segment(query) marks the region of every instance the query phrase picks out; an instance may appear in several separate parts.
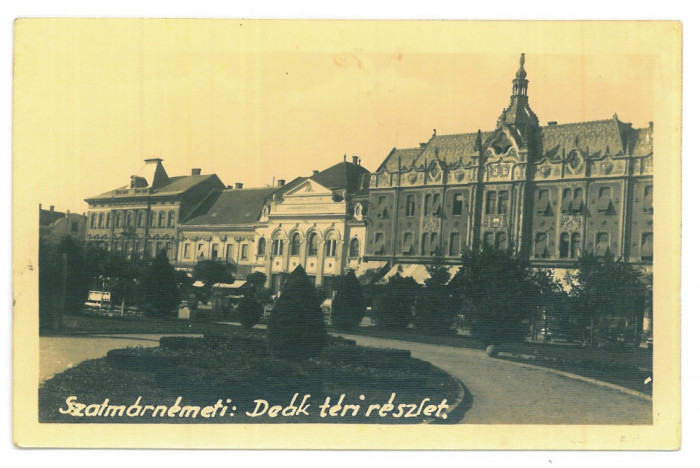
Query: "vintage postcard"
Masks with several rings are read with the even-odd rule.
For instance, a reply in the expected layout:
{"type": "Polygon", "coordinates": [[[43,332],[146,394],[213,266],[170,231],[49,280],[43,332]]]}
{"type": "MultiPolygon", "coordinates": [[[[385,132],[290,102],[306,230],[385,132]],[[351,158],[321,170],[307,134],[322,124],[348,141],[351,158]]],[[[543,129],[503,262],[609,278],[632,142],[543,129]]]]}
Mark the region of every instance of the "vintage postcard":
{"type": "Polygon", "coordinates": [[[27,18],[15,21],[13,140],[14,368],[14,441],[20,447],[140,448],[673,450],[680,447],[680,213],[681,23],[675,22],[311,21],[27,18]]]}

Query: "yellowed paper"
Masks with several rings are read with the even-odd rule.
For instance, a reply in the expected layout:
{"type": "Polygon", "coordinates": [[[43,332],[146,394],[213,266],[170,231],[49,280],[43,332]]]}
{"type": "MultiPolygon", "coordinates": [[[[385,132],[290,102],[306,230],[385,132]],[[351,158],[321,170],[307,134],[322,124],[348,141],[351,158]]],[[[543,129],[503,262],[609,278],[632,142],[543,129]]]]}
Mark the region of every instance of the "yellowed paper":
{"type": "Polygon", "coordinates": [[[680,441],[680,219],[681,24],[677,22],[294,21],[97,19],[20,19],[15,22],[13,130],[14,441],[22,447],[104,447],[336,449],[605,449],[628,450],[678,449],[680,441]],[[521,53],[525,53],[530,105],[539,118],[539,126],[616,118],[644,129],[653,121],[653,183],[656,189],[654,260],[653,401],[633,404],[650,405],[652,425],[632,419],[625,425],[594,422],[597,408],[580,408],[582,419],[554,422],[555,418],[532,414],[532,422],[489,419],[488,409],[474,404],[463,424],[362,425],[358,424],[143,424],[39,423],[37,393],[45,369],[55,363],[40,361],[38,298],[38,205],[76,213],[89,211],[84,199],[120,187],[148,158],[162,158],[170,175],[188,174],[193,167],[218,176],[227,184],[260,187],[307,176],[357,154],[368,171],[374,174],[393,149],[415,147],[436,135],[493,131],[509,100],[521,53]]]}

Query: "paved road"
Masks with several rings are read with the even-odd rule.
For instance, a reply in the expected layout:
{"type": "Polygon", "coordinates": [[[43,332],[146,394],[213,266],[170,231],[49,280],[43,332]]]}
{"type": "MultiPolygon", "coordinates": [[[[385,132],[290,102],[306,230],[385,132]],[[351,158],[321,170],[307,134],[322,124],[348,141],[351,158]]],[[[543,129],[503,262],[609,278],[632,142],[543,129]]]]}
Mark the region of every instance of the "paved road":
{"type": "Polygon", "coordinates": [[[159,345],[159,340],[162,335],[144,334],[130,334],[126,335],[96,335],[74,336],[40,337],[40,383],[52,376],[76,365],[84,360],[100,358],[105,356],[109,350],[134,346],[150,347],[159,345]]]}
{"type": "Polygon", "coordinates": [[[622,392],[509,362],[488,357],[481,351],[350,335],[345,336],[362,345],[411,350],[414,357],[431,362],[462,381],[473,397],[473,404],[461,423],[490,424],[652,424],[652,403],[622,392]]]}
{"type": "MultiPolygon", "coordinates": [[[[350,335],[345,335],[361,345],[411,350],[414,357],[428,361],[443,369],[463,382],[473,398],[473,404],[461,423],[538,424],[650,424],[652,420],[652,403],[618,391],[505,361],[489,358],[481,351],[350,335]]],[[[84,360],[102,357],[111,349],[133,346],[157,346],[160,335],[106,335],[78,337],[40,337],[40,378],[42,382],[53,375],[75,365],[84,360]]]]}

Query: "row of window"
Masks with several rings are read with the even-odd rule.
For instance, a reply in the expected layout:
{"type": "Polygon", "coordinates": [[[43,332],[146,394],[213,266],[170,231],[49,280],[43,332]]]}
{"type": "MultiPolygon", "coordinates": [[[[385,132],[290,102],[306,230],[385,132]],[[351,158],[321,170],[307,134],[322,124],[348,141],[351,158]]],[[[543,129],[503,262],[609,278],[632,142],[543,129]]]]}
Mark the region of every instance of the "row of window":
{"type": "MultiPolygon", "coordinates": [[[[90,228],[107,228],[112,227],[112,222],[115,228],[124,227],[144,227],[145,211],[137,211],[135,214],[130,211],[123,212],[103,213],[92,213],[90,219],[90,228]]],[[[164,210],[157,212],[149,212],[149,227],[167,227],[171,228],[175,226],[175,211],[170,211],[166,213],[164,210]]]]}
{"type": "MultiPolygon", "coordinates": [[[[581,234],[577,232],[571,233],[566,232],[560,234],[559,243],[559,258],[578,258],[581,254],[581,234]]],[[[533,254],[535,258],[550,258],[551,254],[548,248],[548,234],[545,232],[538,232],[535,237],[533,254]]],[[[605,232],[597,232],[595,236],[594,248],[593,253],[598,256],[603,256],[610,253],[610,240],[609,233],[605,232]]],[[[641,259],[645,261],[649,261],[653,260],[653,233],[644,233],[641,238],[640,255],[641,259]]]]}
{"type": "MultiPolygon", "coordinates": [[[[284,249],[285,243],[289,243],[289,256],[300,256],[301,246],[301,235],[296,231],[287,242],[278,234],[272,241],[271,250],[272,256],[279,256],[284,254],[284,249]]],[[[307,257],[313,257],[318,256],[320,241],[320,236],[316,233],[311,233],[307,242],[307,257]]],[[[336,257],[338,240],[331,238],[324,241],[324,253],[325,257],[336,257]]],[[[360,256],[360,242],[358,238],[354,238],[350,241],[349,248],[349,258],[357,258],[360,256]]],[[[258,243],[257,256],[264,256],[266,252],[266,242],[265,238],[259,238],[258,243]]]]}
{"type": "MultiPolygon", "coordinates": [[[[438,239],[438,235],[436,232],[426,233],[421,236],[420,251],[420,255],[424,256],[428,255],[431,256],[437,254],[440,246],[438,239]]],[[[450,233],[447,255],[451,256],[456,256],[461,255],[462,251],[461,234],[457,232],[450,233]]],[[[402,242],[402,254],[415,255],[414,236],[412,232],[404,232],[402,242]]],[[[374,242],[374,253],[378,255],[382,255],[386,254],[385,239],[384,232],[376,232],[374,242]]]]}
{"type": "MultiPolygon", "coordinates": [[[[145,245],[142,252],[142,242],[138,240],[114,240],[111,245],[111,250],[117,252],[122,252],[128,255],[142,253],[150,256],[154,256],[164,250],[168,256],[170,256],[172,247],[172,242],[168,241],[146,241],[145,245]]],[[[107,248],[110,245],[106,242],[99,242],[97,243],[107,248]]]]}
{"type": "MultiPolygon", "coordinates": [[[[233,244],[227,244],[223,246],[224,250],[223,255],[220,257],[219,248],[219,244],[212,244],[210,258],[216,260],[220,258],[231,262],[235,261],[234,254],[233,244]]],[[[247,260],[249,257],[249,244],[240,244],[240,260],[247,260]]],[[[188,243],[185,243],[183,249],[183,259],[187,259],[192,258],[192,244],[188,243]]],[[[195,248],[195,257],[199,258],[204,256],[205,243],[198,243],[195,248]]]]}

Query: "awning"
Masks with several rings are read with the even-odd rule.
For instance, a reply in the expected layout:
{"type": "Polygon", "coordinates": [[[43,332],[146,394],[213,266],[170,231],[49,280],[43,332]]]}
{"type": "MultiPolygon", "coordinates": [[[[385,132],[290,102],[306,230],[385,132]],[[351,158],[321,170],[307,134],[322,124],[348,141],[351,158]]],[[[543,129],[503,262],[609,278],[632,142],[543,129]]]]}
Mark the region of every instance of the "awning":
{"type": "MultiPolygon", "coordinates": [[[[383,276],[378,282],[380,284],[386,284],[392,276],[398,274],[402,277],[411,277],[419,284],[424,284],[425,282],[430,276],[426,265],[422,264],[395,264],[388,273],[383,276]]],[[[461,267],[457,265],[447,267],[450,276],[448,282],[455,276],[461,267]]]]}
{"type": "Polygon", "coordinates": [[[212,286],[215,288],[228,289],[237,289],[243,286],[248,282],[244,280],[234,280],[234,282],[232,283],[216,283],[212,286]]]}
{"type": "Polygon", "coordinates": [[[368,271],[375,270],[379,271],[385,267],[386,267],[387,263],[386,261],[368,261],[366,262],[362,262],[354,272],[356,277],[360,278],[359,277],[368,271]]]}

